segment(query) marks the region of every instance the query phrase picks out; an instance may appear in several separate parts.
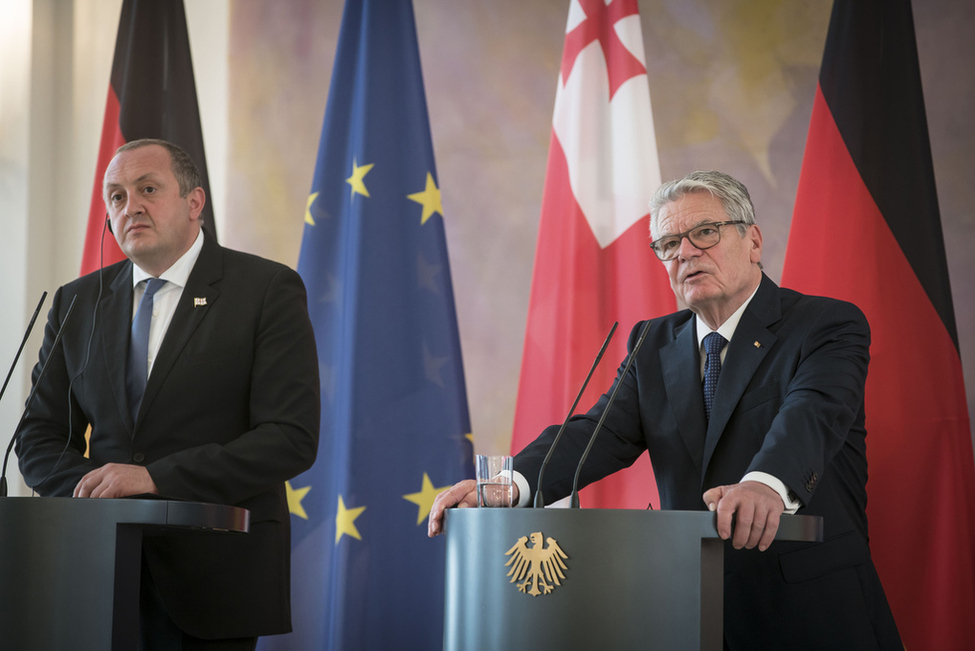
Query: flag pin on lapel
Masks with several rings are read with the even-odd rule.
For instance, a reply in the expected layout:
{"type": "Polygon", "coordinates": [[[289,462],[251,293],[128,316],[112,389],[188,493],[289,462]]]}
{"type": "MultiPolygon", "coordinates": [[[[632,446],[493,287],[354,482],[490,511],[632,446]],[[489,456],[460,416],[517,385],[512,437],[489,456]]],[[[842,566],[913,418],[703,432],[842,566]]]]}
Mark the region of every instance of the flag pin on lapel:
{"type": "Polygon", "coordinates": [[[194,298],[194,307],[198,307],[205,306],[207,305],[207,301],[205,297],[198,297],[194,298]]]}
{"type": "Polygon", "coordinates": [[[756,348],[760,348],[761,346],[760,342],[756,340],[754,343],[754,345],[756,348]]]}

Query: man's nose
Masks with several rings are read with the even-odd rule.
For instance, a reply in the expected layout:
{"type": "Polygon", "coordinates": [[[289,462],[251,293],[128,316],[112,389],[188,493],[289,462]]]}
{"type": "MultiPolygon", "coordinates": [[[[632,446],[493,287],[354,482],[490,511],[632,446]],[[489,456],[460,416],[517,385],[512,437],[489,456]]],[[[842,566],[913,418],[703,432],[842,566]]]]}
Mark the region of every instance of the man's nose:
{"type": "Polygon", "coordinates": [[[685,259],[701,255],[702,251],[692,243],[689,236],[685,235],[681,240],[679,248],[678,257],[685,259]]]}
{"type": "Polygon", "coordinates": [[[124,207],[124,214],[130,217],[134,215],[141,214],[143,211],[143,203],[140,197],[136,195],[129,195],[129,196],[124,207]]]}

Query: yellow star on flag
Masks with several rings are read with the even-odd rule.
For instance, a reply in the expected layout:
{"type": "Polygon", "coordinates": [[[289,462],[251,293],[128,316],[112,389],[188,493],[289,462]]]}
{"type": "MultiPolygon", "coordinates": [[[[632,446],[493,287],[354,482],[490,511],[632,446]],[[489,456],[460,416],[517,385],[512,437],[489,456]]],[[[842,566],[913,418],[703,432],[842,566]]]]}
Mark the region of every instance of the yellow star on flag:
{"type": "Polygon", "coordinates": [[[318,196],[320,192],[315,192],[309,196],[308,200],[307,200],[305,217],[304,222],[312,226],[315,226],[315,222],[311,214],[311,207],[314,202],[318,196]]]}
{"type": "Polygon", "coordinates": [[[418,505],[417,525],[421,524],[428,516],[432,508],[434,500],[439,493],[451,486],[446,486],[438,488],[434,487],[427,473],[423,473],[422,486],[419,492],[403,495],[402,498],[418,505]]]}
{"type": "Polygon", "coordinates": [[[443,217],[440,191],[436,186],[431,173],[427,172],[426,185],[424,191],[408,195],[408,198],[422,205],[423,209],[421,220],[421,225],[425,223],[434,213],[438,213],[443,217]]]}
{"type": "Polygon", "coordinates": [[[307,494],[311,490],[311,486],[295,489],[291,486],[290,481],[286,481],[286,495],[290,513],[307,520],[308,516],[302,505],[301,501],[307,494]]]}
{"type": "Polygon", "coordinates": [[[364,176],[373,168],[374,164],[370,164],[359,166],[354,158],[352,175],[345,181],[351,185],[351,195],[360,194],[366,197],[370,196],[368,191],[364,183],[364,176]]]}
{"type": "Polygon", "coordinates": [[[355,519],[360,516],[366,507],[360,507],[349,509],[346,508],[341,494],[338,499],[338,512],[336,518],[336,529],[335,544],[337,545],[340,539],[343,534],[348,535],[358,540],[363,540],[354,523],[355,519]]]}

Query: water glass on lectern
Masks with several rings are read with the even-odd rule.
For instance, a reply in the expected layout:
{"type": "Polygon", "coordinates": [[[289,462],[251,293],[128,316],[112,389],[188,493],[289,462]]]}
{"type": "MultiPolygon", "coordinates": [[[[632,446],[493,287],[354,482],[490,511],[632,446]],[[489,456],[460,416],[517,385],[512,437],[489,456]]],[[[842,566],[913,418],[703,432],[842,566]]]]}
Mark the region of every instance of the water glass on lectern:
{"type": "Polygon", "coordinates": [[[477,455],[475,460],[478,507],[512,507],[512,457],[505,455],[477,455]]]}

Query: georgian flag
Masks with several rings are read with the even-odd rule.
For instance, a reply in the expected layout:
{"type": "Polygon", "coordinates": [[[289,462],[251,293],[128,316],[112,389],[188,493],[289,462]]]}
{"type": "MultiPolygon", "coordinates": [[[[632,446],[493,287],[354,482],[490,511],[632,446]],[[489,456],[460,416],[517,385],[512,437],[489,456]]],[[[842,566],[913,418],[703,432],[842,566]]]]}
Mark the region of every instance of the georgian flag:
{"type": "MultiPolygon", "coordinates": [[[[626,338],[637,321],[675,311],[676,303],[664,269],[649,248],[649,200],[661,182],[637,0],[571,0],[556,99],[511,450],[518,452],[547,426],[563,420],[614,320],[621,325],[577,410],[584,413],[611,384],[626,353],[626,338]]],[[[633,467],[591,486],[582,493],[584,507],[646,508],[648,501],[658,502],[649,457],[643,456],[633,467]]]]}

